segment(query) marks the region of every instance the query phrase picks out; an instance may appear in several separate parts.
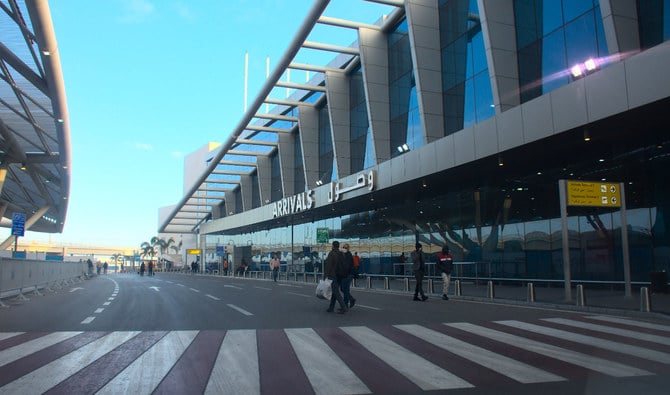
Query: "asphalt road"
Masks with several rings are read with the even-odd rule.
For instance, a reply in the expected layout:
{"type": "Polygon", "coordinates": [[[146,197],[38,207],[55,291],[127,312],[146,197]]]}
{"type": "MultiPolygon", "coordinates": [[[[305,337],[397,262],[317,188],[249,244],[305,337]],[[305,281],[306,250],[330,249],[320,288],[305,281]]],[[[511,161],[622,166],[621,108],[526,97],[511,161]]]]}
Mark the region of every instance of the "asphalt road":
{"type": "Polygon", "coordinates": [[[153,277],[125,274],[104,275],[37,296],[3,301],[9,306],[0,310],[0,393],[39,393],[50,390],[56,393],[273,393],[284,394],[311,393],[530,393],[630,393],[634,391],[665,394],[670,386],[670,324],[540,308],[432,298],[425,302],[413,301],[411,295],[370,290],[353,289],[357,305],[344,315],[325,312],[328,302],[315,298],[315,284],[181,274],[159,273],[153,277]]]}

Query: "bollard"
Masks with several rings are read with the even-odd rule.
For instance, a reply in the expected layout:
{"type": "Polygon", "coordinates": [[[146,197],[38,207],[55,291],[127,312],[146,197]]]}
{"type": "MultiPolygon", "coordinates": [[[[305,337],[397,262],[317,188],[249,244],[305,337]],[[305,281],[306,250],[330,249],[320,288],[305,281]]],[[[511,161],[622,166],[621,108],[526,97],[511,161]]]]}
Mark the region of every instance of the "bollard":
{"type": "Polygon", "coordinates": [[[535,291],[533,283],[528,283],[527,286],[527,302],[529,302],[534,303],[536,299],[535,291]]]}
{"type": "Polygon", "coordinates": [[[454,283],[455,291],[455,295],[458,296],[462,296],[462,292],[461,281],[459,280],[455,280],[454,283]]]}
{"type": "Polygon", "coordinates": [[[487,284],[487,297],[490,299],[494,299],[495,296],[494,287],[493,281],[489,280],[487,284]]]}
{"type": "Polygon", "coordinates": [[[428,281],[428,292],[429,294],[433,294],[434,292],[434,286],[433,279],[429,278],[428,281]]]}
{"type": "Polygon", "coordinates": [[[389,277],[384,277],[384,290],[389,290],[390,288],[390,286],[389,277]]]}
{"type": "Polygon", "coordinates": [[[649,290],[647,287],[641,287],[640,290],[640,311],[645,312],[650,312],[652,311],[652,307],[650,295],[649,290]]]}
{"type": "Polygon", "coordinates": [[[368,289],[372,289],[372,277],[368,276],[367,278],[367,282],[366,286],[368,289]]]}
{"type": "Polygon", "coordinates": [[[586,299],[584,291],[584,287],[581,283],[576,286],[576,294],[577,292],[576,301],[576,305],[579,306],[586,306],[586,299]]]}
{"type": "Polygon", "coordinates": [[[404,279],[404,291],[409,292],[410,290],[410,286],[409,279],[410,278],[406,277],[404,279]]]}

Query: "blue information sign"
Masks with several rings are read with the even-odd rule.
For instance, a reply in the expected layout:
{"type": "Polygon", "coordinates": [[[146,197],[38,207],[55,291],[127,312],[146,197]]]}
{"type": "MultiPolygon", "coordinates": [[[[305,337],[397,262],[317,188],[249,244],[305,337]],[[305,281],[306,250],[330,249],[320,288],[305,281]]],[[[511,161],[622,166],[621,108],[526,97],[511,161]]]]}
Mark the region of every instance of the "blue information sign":
{"type": "Polygon", "coordinates": [[[12,236],[19,236],[23,237],[25,231],[26,213],[13,213],[12,226],[12,236]]]}
{"type": "Polygon", "coordinates": [[[224,256],[224,246],[216,246],[216,255],[219,256],[224,256]]]}

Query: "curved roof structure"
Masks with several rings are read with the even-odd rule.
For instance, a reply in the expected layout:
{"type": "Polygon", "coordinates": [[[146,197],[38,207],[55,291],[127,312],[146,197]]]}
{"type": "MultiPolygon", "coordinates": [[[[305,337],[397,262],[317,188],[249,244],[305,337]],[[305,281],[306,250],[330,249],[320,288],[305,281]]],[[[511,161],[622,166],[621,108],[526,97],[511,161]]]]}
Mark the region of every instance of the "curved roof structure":
{"type": "MultiPolygon", "coordinates": [[[[259,162],[267,160],[277,149],[281,139],[298,128],[298,118],[291,113],[300,106],[315,107],[326,98],[325,77],[326,72],[345,72],[358,66],[360,62],[357,43],[345,42],[318,42],[308,40],[312,32],[319,25],[356,32],[360,28],[383,30],[393,25],[404,14],[403,0],[360,0],[361,2],[376,3],[393,11],[388,16],[380,14],[380,22],[373,23],[323,16],[328,10],[329,0],[316,0],[282,57],[236,127],[214,154],[208,166],[180,201],[159,225],[158,233],[197,233],[201,223],[237,212],[220,212],[222,207],[234,204],[233,192],[241,189],[241,179],[257,174],[259,162]],[[300,55],[314,51],[328,54],[323,64],[314,64],[315,58],[308,55],[310,64],[299,61],[300,55]],[[303,83],[289,81],[290,71],[311,73],[312,78],[303,83]],[[293,93],[285,99],[278,99],[275,92],[285,90],[293,93]]],[[[320,175],[311,170],[308,182],[311,186],[320,179],[320,175]]],[[[269,191],[262,191],[264,204],[270,203],[269,191]]],[[[236,211],[243,211],[249,208],[240,208],[236,211]]]]}
{"type": "Polygon", "coordinates": [[[0,5],[0,217],[0,226],[6,227],[11,226],[14,212],[26,214],[25,229],[38,232],[58,233],[62,232],[67,213],[71,176],[71,152],[67,106],[58,50],[47,0],[1,0],[0,5]]]}

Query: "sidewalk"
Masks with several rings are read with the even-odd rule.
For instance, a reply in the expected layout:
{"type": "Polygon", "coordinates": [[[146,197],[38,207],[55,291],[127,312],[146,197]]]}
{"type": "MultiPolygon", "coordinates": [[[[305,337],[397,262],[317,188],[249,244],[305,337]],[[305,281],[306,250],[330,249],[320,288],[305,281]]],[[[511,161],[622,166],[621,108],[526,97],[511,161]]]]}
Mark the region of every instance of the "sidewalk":
{"type": "MultiPolygon", "coordinates": [[[[461,295],[457,295],[456,282],[452,281],[448,296],[455,299],[476,300],[498,303],[515,304],[608,314],[616,314],[640,317],[657,317],[670,320],[670,293],[649,293],[649,310],[646,303],[642,303],[640,287],[633,287],[630,297],[626,298],[622,289],[594,288],[584,287],[584,305],[578,305],[578,295],[575,285],[572,289],[571,301],[567,301],[563,287],[555,285],[534,285],[535,301],[529,301],[529,291],[527,285],[507,285],[493,284],[493,298],[490,297],[487,282],[482,280],[477,284],[471,281],[461,281],[461,295]]],[[[414,287],[414,280],[410,279],[409,284],[405,284],[404,279],[394,278],[388,282],[387,290],[398,292],[411,292],[414,287]],[[405,290],[406,285],[410,291],[405,290]]],[[[442,289],[442,281],[433,281],[432,297],[440,297],[442,289]]],[[[371,284],[371,289],[384,290],[383,278],[376,277],[371,284]]],[[[366,288],[366,281],[359,281],[356,288],[366,288]]],[[[424,281],[424,290],[429,291],[428,281],[424,281]]]]}
{"type": "MultiPolygon", "coordinates": [[[[522,286],[494,285],[494,301],[544,305],[550,305],[560,308],[566,308],[580,310],[616,310],[624,312],[635,312],[650,314],[642,311],[641,293],[639,288],[634,288],[630,297],[626,298],[623,290],[591,289],[585,288],[584,293],[584,306],[577,306],[578,299],[577,290],[573,288],[571,301],[566,301],[566,296],[563,288],[553,287],[541,287],[535,286],[535,302],[528,302],[528,287],[522,286]]],[[[670,320],[670,294],[649,294],[651,312],[664,315],[670,320]]],[[[475,285],[471,283],[461,284],[462,298],[490,299],[488,293],[488,286],[484,284],[475,285]]],[[[451,287],[450,294],[455,292],[455,287],[451,287]]],[[[437,294],[439,289],[434,289],[437,294]]]]}

